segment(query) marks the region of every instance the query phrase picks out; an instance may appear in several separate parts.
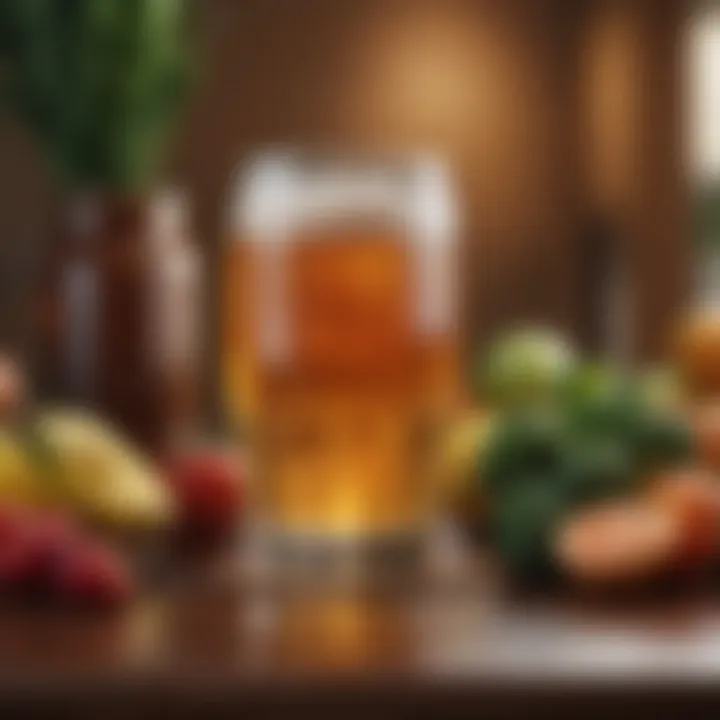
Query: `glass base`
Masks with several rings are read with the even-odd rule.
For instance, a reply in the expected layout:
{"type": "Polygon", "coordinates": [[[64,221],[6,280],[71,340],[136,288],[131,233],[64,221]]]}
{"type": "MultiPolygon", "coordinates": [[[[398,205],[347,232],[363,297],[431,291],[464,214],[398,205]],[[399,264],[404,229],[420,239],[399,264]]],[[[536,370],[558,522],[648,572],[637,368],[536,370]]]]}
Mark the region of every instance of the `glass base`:
{"type": "Polygon", "coordinates": [[[408,530],[373,535],[347,536],[290,531],[258,529],[255,534],[255,552],[267,574],[278,581],[336,581],[397,580],[414,577],[424,566],[427,555],[428,535],[424,530],[408,530]]]}

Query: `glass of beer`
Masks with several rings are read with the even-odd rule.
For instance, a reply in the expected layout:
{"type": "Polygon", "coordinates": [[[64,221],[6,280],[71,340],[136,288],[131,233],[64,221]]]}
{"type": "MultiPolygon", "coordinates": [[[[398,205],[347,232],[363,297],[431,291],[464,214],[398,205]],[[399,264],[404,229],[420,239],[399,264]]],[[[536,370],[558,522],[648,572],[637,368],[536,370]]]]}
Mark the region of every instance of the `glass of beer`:
{"type": "Polygon", "coordinates": [[[247,432],[253,457],[252,514],[263,535],[290,549],[313,547],[369,548],[410,547],[421,539],[433,516],[432,456],[438,428],[455,399],[458,382],[456,362],[456,317],[455,210],[443,164],[424,158],[389,161],[273,153],[259,157],[243,171],[233,207],[233,235],[225,265],[225,314],[222,355],[225,397],[232,413],[247,432]]]}

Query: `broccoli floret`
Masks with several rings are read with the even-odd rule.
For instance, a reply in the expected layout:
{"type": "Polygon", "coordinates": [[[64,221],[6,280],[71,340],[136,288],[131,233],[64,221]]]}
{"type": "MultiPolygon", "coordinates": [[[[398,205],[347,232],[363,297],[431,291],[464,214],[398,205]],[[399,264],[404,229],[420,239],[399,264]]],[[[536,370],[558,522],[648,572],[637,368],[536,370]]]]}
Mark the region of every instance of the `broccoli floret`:
{"type": "Polygon", "coordinates": [[[567,500],[575,505],[581,505],[626,494],[632,490],[634,485],[634,476],[633,457],[626,444],[614,438],[578,438],[570,438],[564,449],[562,476],[560,481],[563,487],[563,492],[567,500]]]}
{"type": "Polygon", "coordinates": [[[628,377],[605,367],[593,366],[582,370],[571,381],[566,390],[566,410],[569,423],[574,431],[590,436],[601,436],[622,439],[628,438],[641,418],[644,410],[642,399],[637,389],[628,377]]]}
{"type": "Polygon", "coordinates": [[[646,412],[642,419],[636,426],[631,440],[635,456],[636,469],[641,473],[646,473],[665,467],[677,466],[688,461],[693,457],[695,449],[694,436],[688,422],[670,413],[662,413],[654,410],[646,412]]]}
{"type": "Polygon", "coordinates": [[[497,426],[491,437],[487,447],[482,454],[479,472],[482,484],[490,494],[502,493],[508,488],[512,489],[516,483],[531,474],[549,479],[562,468],[563,436],[564,432],[562,418],[556,411],[547,409],[537,409],[511,415],[497,426]]]}

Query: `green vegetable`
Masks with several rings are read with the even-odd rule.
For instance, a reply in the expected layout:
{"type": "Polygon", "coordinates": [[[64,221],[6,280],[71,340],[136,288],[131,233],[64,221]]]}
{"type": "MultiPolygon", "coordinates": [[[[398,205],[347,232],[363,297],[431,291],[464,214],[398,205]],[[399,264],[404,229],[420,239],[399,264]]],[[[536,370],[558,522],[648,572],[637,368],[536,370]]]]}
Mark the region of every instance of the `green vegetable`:
{"type": "Polygon", "coordinates": [[[569,439],[563,450],[563,467],[559,481],[562,487],[562,492],[566,499],[575,506],[578,506],[626,494],[632,490],[635,484],[634,461],[633,454],[625,444],[613,438],[582,438],[569,439]]]}
{"type": "Polygon", "coordinates": [[[636,473],[685,462],[693,455],[692,428],[658,397],[658,386],[637,381],[626,375],[615,372],[607,368],[593,367],[580,372],[568,386],[566,399],[569,422],[575,431],[586,437],[610,439],[624,444],[632,457],[636,473]]]}
{"type": "Polygon", "coordinates": [[[486,362],[481,363],[478,380],[481,390],[489,399],[500,407],[522,407],[554,399],[574,369],[576,360],[573,349],[561,336],[551,331],[542,329],[525,329],[510,334],[503,338],[492,347],[486,362]]]}
{"type": "Polygon", "coordinates": [[[647,411],[641,422],[637,423],[632,440],[636,464],[638,471],[647,472],[680,465],[690,460],[694,453],[694,438],[692,430],[688,422],[671,413],[662,413],[658,411],[647,411]]]}
{"type": "Polygon", "coordinates": [[[607,367],[599,366],[590,366],[582,369],[569,380],[564,392],[564,408],[568,415],[568,421],[576,432],[588,435],[623,438],[632,434],[637,423],[641,421],[644,410],[641,396],[631,378],[607,367]]]}
{"type": "Polygon", "coordinates": [[[552,542],[555,530],[560,519],[564,514],[566,507],[558,495],[547,491],[548,485],[547,478],[535,477],[535,482],[529,482],[503,497],[497,506],[492,531],[492,540],[496,550],[509,570],[521,578],[527,580],[543,580],[552,576],[554,572],[552,552],[552,542]]]}
{"type": "Polygon", "coordinates": [[[494,429],[482,454],[480,471],[482,484],[490,494],[496,494],[522,483],[528,475],[552,478],[562,469],[565,428],[562,416],[550,408],[540,408],[509,415],[494,429]]]}
{"type": "Polygon", "coordinates": [[[553,568],[550,544],[558,523],[564,516],[590,504],[634,493],[650,472],[683,463],[692,457],[693,447],[691,428],[675,411],[669,376],[654,374],[638,378],[629,373],[604,365],[577,366],[559,351],[560,345],[550,345],[533,334],[512,337],[497,347],[489,362],[489,380],[501,407],[477,464],[478,480],[486,494],[492,542],[508,569],[526,579],[549,576],[553,568]],[[556,349],[542,356],[529,350],[536,346],[556,349]]]}

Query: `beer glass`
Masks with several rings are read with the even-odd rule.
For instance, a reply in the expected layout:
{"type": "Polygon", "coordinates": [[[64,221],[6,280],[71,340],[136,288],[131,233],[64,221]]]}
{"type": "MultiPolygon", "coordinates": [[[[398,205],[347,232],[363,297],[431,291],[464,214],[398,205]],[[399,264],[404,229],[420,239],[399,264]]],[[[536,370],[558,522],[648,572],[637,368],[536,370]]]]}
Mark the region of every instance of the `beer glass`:
{"type": "Polygon", "coordinates": [[[243,169],[233,203],[232,237],[225,263],[225,315],[222,355],[225,397],[231,410],[247,432],[253,459],[252,513],[263,535],[291,547],[381,547],[414,544],[423,536],[433,517],[432,455],[439,426],[454,401],[457,388],[456,348],[457,280],[455,257],[455,209],[445,167],[434,158],[372,159],[275,152],[258,158],[243,169]]]}

